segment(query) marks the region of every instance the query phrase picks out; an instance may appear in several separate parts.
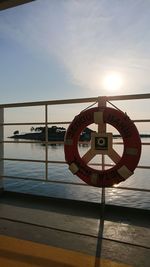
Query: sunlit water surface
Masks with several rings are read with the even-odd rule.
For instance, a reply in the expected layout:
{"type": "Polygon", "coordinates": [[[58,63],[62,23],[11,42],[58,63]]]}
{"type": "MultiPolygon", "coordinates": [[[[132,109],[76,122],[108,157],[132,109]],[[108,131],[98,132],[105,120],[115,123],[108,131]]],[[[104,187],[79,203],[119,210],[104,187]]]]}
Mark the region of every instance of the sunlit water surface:
{"type": "MultiPolygon", "coordinates": [[[[4,175],[8,175],[12,177],[24,177],[28,180],[20,180],[19,184],[17,179],[5,179],[4,184],[6,188],[11,190],[32,193],[50,196],[89,201],[94,202],[100,202],[101,198],[101,189],[84,185],[61,184],[55,183],[47,183],[44,181],[45,163],[9,161],[6,160],[4,164],[4,175]],[[43,182],[28,181],[31,179],[43,179],[43,182]]],[[[125,206],[130,206],[138,208],[143,208],[150,209],[150,193],[148,192],[137,191],[114,188],[110,189],[106,189],[106,203],[125,206]]],[[[45,160],[45,147],[39,143],[40,144],[21,144],[17,143],[5,144],[4,154],[5,158],[19,158],[38,160],[45,160]]],[[[48,163],[48,181],[61,181],[84,184],[78,177],[73,175],[68,169],[68,165],[64,164],[48,163]]],[[[134,175],[129,178],[124,182],[120,183],[119,186],[144,189],[150,189],[150,177],[148,169],[141,169],[139,168],[135,170],[134,175]]],[[[53,161],[64,161],[64,150],[63,145],[48,146],[48,160],[53,161]]],[[[143,145],[142,148],[142,154],[139,165],[150,166],[149,146],[143,145]]],[[[79,148],[81,155],[84,155],[88,148],[86,145],[79,148]]],[[[115,149],[121,156],[122,150],[121,145],[115,145],[115,149]]],[[[145,142],[150,142],[150,139],[146,138],[141,141],[145,142]]],[[[108,163],[113,163],[108,158],[108,163]]],[[[121,140],[117,139],[118,143],[121,140]]]]}

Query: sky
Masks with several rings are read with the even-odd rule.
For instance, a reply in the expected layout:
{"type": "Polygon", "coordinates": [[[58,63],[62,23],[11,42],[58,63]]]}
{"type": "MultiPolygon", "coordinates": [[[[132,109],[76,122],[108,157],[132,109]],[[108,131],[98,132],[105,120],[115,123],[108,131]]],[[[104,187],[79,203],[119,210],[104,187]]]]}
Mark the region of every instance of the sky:
{"type": "MultiPolygon", "coordinates": [[[[38,0],[27,4],[6,10],[0,12],[0,86],[1,96],[0,103],[7,103],[59,99],[92,97],[108,95],[137,94],[149,93],[150,77],[150,0],[59,0],[38,0]]],[[[148,104],[146,104],[146,112],[148,109],[148,104]]]]}
{"type": "Polygon", "coordinates": [[[1,60],[0,69],[1,91],[2,89],[1,101],[43,100],[50,98],[68,98],[77,96],[81,97],[85,97],[101,95],[145,93],[149,92],[150,77],[149,73],[150,69],[150,33],[149,29],[150,21],[150,0],[93,0],[73,1],[64,0],[59,1],[51,0],[37,0],[37,1],[6,10],[0,12],[0,58],[1,60]],[[103,82],[104,77],[112,73],[116,73],[121,75],[122,81],[120,88],[113,92],[104,87],[103,82]]]}

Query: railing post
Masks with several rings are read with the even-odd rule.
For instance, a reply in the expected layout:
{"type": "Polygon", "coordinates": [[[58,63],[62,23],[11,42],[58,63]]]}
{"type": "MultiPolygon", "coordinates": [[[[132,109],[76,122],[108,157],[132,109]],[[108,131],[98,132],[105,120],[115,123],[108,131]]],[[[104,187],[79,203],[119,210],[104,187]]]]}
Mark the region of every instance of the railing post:
{"type": "Polygon", "coordinates": [[[4,114],[4,109],[2,108],[0,108],[0,195],[3,191],[3,181],[4,165],[3,159],[4,155],[4,151],[3,138],[3,130],[4,114]]]}
{"type": "Polygon", "coordinates": [[[48,105],[45,105],[45,178],[47,182],[48,179],[48,105]]]}
{"type": "MultiPolygon", "coordinates": [[[[102,108],[100,107],[102,107],[106,108],[107,104],[106,98],[105,96],[103,97],[99,97],[98,100],[98,107],[102,108]]],[[[98,132],[101,133],[106,133],[106,123],[102,123],[98,125],[98,132]]],[[[102,210],[104,209],[105,203],[105,187],[102,187],[101,201],[102,205],[102,210]]],[[[102,155],[102,170],[105,170],[105,158],[103,154],[102,155]]],[[[102,212],[103,214],[103,211],[102,212]]]]}

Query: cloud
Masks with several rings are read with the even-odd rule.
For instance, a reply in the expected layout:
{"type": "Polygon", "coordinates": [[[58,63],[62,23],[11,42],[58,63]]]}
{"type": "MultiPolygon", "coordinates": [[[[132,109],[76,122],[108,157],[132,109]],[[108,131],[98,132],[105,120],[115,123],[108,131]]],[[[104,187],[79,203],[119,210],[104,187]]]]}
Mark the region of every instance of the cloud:
{"type": "Polygon", "coordinates": [[[89,89],[97,90],[101,88],[103,76],[110,71],[117,71],[123,74],[126,80],[125,85],[132,90],[145,86],[147,88],[150,81],[149,75],[150,67],[149,59],[150,55],[150,47],[149,49],[150,37],[149,27],[150,21],[150,1],[142,0],[133,1],[129,0],[124,1],[112,0],[98,1],[100,0],[89,0],[81,1],[77,0],[63,1],[46,1],[36,1],[29,5],[25,5],[4,12],[0,18],[0,33],[6,34],[12,38],[20,42],[25,46],[42,55],[56,59],[66,70],[72,82],[82,87],[89,89]]]}

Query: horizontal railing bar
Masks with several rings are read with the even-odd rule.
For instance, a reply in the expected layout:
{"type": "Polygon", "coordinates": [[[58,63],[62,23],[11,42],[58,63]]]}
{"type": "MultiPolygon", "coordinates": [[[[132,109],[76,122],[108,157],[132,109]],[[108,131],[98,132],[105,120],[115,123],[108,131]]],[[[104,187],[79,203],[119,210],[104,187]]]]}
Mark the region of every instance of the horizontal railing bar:
{"type": "MultiPolygon", "coordinates": [[[[150,166],[148,166],[138,165],[137,168],[142,169],[150,169],[150,166]]],[[[95,166],[102,166],[102,164],[96,163],[91,163],[88,165],[95,166]]],[[[115,165],[110,164],[106,164],[104,166],[108,167],[112,167],[115,165]]],[[[65,162],[64,161],[64,163],[65,163],[65,162]]]]}
{"type": "Polygon", "coordinates": [[[150,119],[138,119],[136,120],[132,120],[132,121],[137,123],[140,122],[150,122],[150,119]]]}
{"type": "MultiPolygon", "coordinates": [[[[93,187],[85,183],[70,182],[66,181],[50,180],[40,179],[34,178],[18,177],[14,176],[4,175],[3,178],[15,179],[22,180],[37,181],[41,181],[47,183],[51,183],[64,184],[75,185],[80,186],[84,186],[93,187]]],[[[133,191],[148,192],[149,194],[150,190],[150,189],[144,189],[128,187],[112,186],[114,187],[107,187],[104,189],[114,189],[119,190],[117,189],[122,190],[131,190],[133,191]]]]}
{"type": "MultiPolygon", "coordinates": [[[[62,144],[63,146],[64,142],[65,141],[49,141],[35,140],[37,139],[33,140],[27,140],[26,138],[26,141],[20,141],[21,138],[19,138],[15,139],[15,136],[14,138],[12,137],[6,137],[9,138],[14,139],[16,140],[10,141],[11,140],[6,140],[0,141],[0,144],[5,143],[18,143],[16,144],[25,143],[32,143],[30,144],[34,143],[49,144],[62,144]]],[[[90,145],[90,141],[79,141],[78,144],[81,145],[90,145]]],[[[123,145],[123,142],[113,142],[113,145],[123,145]]],[[[141,142],[142,145],[150,145],[150,142],[141,142]]],[[[116,138],[117,137],[112,138],[115,140],[116,138]]],[[[150,138],[150,137],[143,137],[146,138],[150,138]]],[[[120,137],[119,138],[120,140],[120,137]]]]}
{"type": "Polygon", "coordinates": [[[44,182],[61,184],[78,185],[89,186],[88,184],[84,183],[78,183],[65,181],[51,180],[47,180],[43,178],[44,179],[39,178],[41,179],[34,178],[18,177],[14,176],[4,175],[3,178],[15,179],[22,180],[36,181],[40,181],[44,182]]]}
{"type": "Polygon", "coordinates": [[[69,104],[77,104],[91,102],[95,102],[102,98],[104,98],[109,101],[128,100],[144,99],[148,99],[150,98],[150,94],[134,94],[132,95],[126,95],[108,96],[97,97],[87,98],[70,99],[58,100],[41,101],[33,102],[26,102],[18,103],[2,104],[1,103],[0,108],[4,108],[21,107],[38,106],[48,105],[52,105],[69,104]]]}
{"type": "MultiPolygon", "coordinates": [[[[44,145],[48,144],[49,145],[64,145],[64,141],[44,141],[38,140],[30,141],[26,140],[28,141],[18,141],[21,139],[15,139],[14,137],[15,141],[7,141],[9,140],[0,141],[0,145],[2,143],[12,143],[17,144],[15,143],[19,144],[23,144],[25,143],[29,144],[33,144],[35,143],[44,145]]],[[[87,145],[90,143],[86,141],[81,141],[80,140],[79,145],[87,145]]]]}
{"type": "Polygon", "coordinates": [[[142,145],[150,145],[150,143],[149,142],[146,142],[142,143],[142,145]]]}
{"type": "MultiPolygon", "coordinates": [[[[11,158],[1,158],[1,160],[6,161],[23,161],[27,162],[25,161],[29,162],[27,161],[34,162],[41,162],[45,163],[46,161],[44,160],[39,160],[25,159],[11,158]]],[[[67,164],[65,161],[47,161],[49,163],[54,163],[67,164]]]]}
{"type": "MultiPolygon", "coordinates": [[[[17,144],[24,143],[32,143],[30,144],[35,143],[47,144],[50,145],[48,144],[52,145],[50,144],[54,145],[53,144],[57,145],[57,144],[59,145],[60,144],[64,145],[64,141],[50,141],[34,140],[35,141],[31,140],[32,141],[25,139],[28,141],[20,141],[20,139],[13,138],[11,139],[16,139],[13,141],[8,140],[0,141],[0,145],[2,143],[12,143],[16,144],[17,142],[17,144]]],[[[83,144],[84,146],[85,144],[88,145],[89,145],[89,142],[87,141],[82,141],[78,142],[80,146],[81,145],[83,144]]],[[[115,144],[122,144],[124,143],[119,143],[120,142],[116,143],[112,143],[115,144]]],[[[11,137],[8,137],[6,138],[10,138],[11,137]]]]}
{"type": "Polygon", "coordinates": [[[48,161],[50,160],[47,161],[43,160],[39,160],[25,159],[11,158],[3,158],[0,160],[7,161],[14,161],[29,162],[35,162],[44,163],[48,162],[46,163],[50,163],[53,164],[51,163],[56,164],[68,164],[64,161],[48,161]]]}
{"type": "Polygon", "coordinates": [[[144,192],[150,192],[150,189],[138,188],[128,187],[114,186],[113,187],[114,189],[127,190],[137,191],[141,192],[139,191],[144,192]]]}
{"type": "MultiPolygon", "coordinates": [[[[123,142],[113,142],[114,145],[123,145],[123,142]]],[[[145,145],[150,145],[150,142],[143,142],[140,144],[145,145]]],[[[148,136],[148,138],[149,138],[149,137],[148,136]]]]}
{"type": "MultiPolygon", "coordinates": [[[[35,143],[41,144],[39,143],[43,144],[54,145],[52,144],[57,145],[58,143],[58,145],[62,144],[60,145],[64,145],[64,141],[48,141],[48,142],[40,140],[28,141],[30,140],[24,141],[20,141],[20,139],[17,139],[13,138],[16,140],[12,141],[7,140],[1,141],[0,142],[1,143],[10,143],[19,144],[23,143],[22,144],[26,143],[31,144],[29,143],[34,144],[34,143],[37,144],[35,143]]],[[[83,142],[78,142],[80,146],[81,145],[88,145],[91,143],[87,141],[81,141],[83,142]]],[[[113,142],[114,145],[123,145],[123,142],[113,142]]],[[[143,142],[140,144],[145,145],[150,145],[150,142],[143,142]]]]}
{"type": "Polygon", "coordinates": [[[32,162],[45,163],[45,160],[38,160],[24,159],[10,158],[3,158],[0,160],[9,161],[14,161],[27,162],[32,162]]]}
{"type": "MultiPolygon", "coordinates": [[[[23,122],[25,123],[15,122],[17,123],[13,122],[15,123],[6,123],[0,124],[0,126],[14,126],[17,125],[15,126],[20,125],[45,125],[45,122],[23,122]]],[[[56,121],[52,122],[48,122],[46,123],[50,125],[57,124],[69,124],[72,122],[70,121],[56,121]]]]}
{"type": "Polygon", "coordinates": [[[25,123],[21,122],[15,122],[11,123],[6,123],[0,124],[1,127],[2,125],[5,126],[11,126],[24,125],[42,125],[40,124],[44,125],[46,123],[44,122],[23,122],[25,123]]]}
{"type": "Polygon", "coordinates": [[[20,144],[25,144],[23,143],[31,144],[35,144],[33,143],[37,144],[35,143],[40,144],[46,145],[44,144],[53,145],[63,145],[64,143],[64,141],[57,141],[57,144],[56,141],[47,141],[49,142],[39,140],[29,141],[30,140],[24,141],[18,141],[21,139],[15,139],[14,137],[15,141],[7,141],[9,140],[0,141],[0,143],[12,143],[17,144],[15,143],[20,144]]]}
{"type": "MultiPolygon", "coordinates": [[[[150,166],[139,165],[135,168],[144,169],[150,169],[150,166]]],[[[88,165],[97,166],[102,166],[102,164],[96,163],[91,163],[88,165]]],[[[110,164],[106,164],[104,166],[108,167],[112,167],[115,165],[110,164]]],[[[64,163],[65,163],[65,162],[64,161],[64,163]]]]}
{"type": "Polygon", "coordinates": [[[140,99],[138,100],[143,99],[149,99],[150,97],[150,93],[146,94],[139,94],[125,95],[110,96],[106,97],[106,100],[110,100],[114,101],[119,100],[135,100],[140,99]]]}
{"type": "MultiPolygon", "coordinates": [[[[57,144],[55,145],[60,144],[64,144],[64,141],[47,141],[37,140],[23,139],[27,141],[22,141],[23,138],[7,137],[6,138],[14,139],[12,140],[14,141],[10,140],[6,140],[0,141],[0,144],[5,143],[40,143],[44,144],[42,143],[51,144],[57,144]],[[20,140],[21,138],[21,142],[20,140]]],[[[87,141],[82,141],[78,144],[80,145],[83,144],[87,144],[88,146],[89,142],[87,141]]],[[[112,144],[124,144],[120,142],[116,143],[118,142],[112,144]]]]}
{"type": "Polygon", "coordinates": [[[47,162],[53,164],[67,164],[66,161],[61,161],[57,160],[59,161],[53,160],[55,161],[51,160],[52,161],[48,160],[47,162]]]}
{"type": "MultiPolygon", "coordinates": [[[[24,141],[20,141],[20,139],[15,139],[14,137],[15,141],[5,140],[4,141],[0,141],[0,145],[2,143],[12,143],[17,144],[15,143],[19,144],[24,143],[22,144],[27,143],[31,144],[30,143],[32,144],[34,143],[37,144],[35,143],[41,144],[39,143],[46,145],[44,144],[53,145],[64,145],[64,141],[48,141],[34,140],[35,141],[30,140],[24,141]]],[[[79,145],[89,145],[89,142],[85,141],[79,141],[79,143],[78,141],[79,145]]]]}
{"type": "MultiPolygon", "coordinates": [[[[123,145],[123,142],[113,142],[114,145],[123,145]]],[[[140,144],[145,145],[150,145],[150,142],[143,142],[140,144]]]]}
{"type": "MultiPolygon", "coordinates": [[[[9,158],[3,158],[0,160],[7,161],[18,161],[31,162],[35,162],[44,163],[48,162],[46,163],[57,164],[67,164],[66,161],[53,161],[47,160],[49,161],[41,160],[37,160],[25,159],[9,158]]],[[[137,168],[144,169],[150,169],[150,166],[138,165],[137,168]]],[[[102,164],[96,163],[92,163],[88,165],[95,166],[102,166],[102,164]]],[[[105,164],[106,167],[112,167],[115,165],[109,164],[105,164]]]]}
{"type": "Polygon", "coordinates": [[[91,102],[95,102],[99,99],[97,97],[94,97],[90,98],[86,98],[72,99],[56,100],[43,101],[33,102],[26,102],[18,103],[2,104],[1,103],[0,108],[4,108],[21,107],[38,106],[52,105],[56,105],[71,104],[79,104],[91,102]]]}
{"type": "MultiPolygon", "coordinates": [[[[15,122],[11,123],[0,123],[0,126],[12,126],[27,125],[45,125],[45,122],[23,122],[25,123],[21,122],[15,122]]],[[[69,124],[72,122],[70,121],[56,121],[52,122],[48,122],[46,123],[50,125],[57,124],[69,124]]],[[[141,119],[137,120],[131,120],[134,122],[150,122],[150,120],[148,119],[141,119]]]]}
{"type": "Polygon", "coordinates": [[[8,143],[13,144],[45,144],[45,141],[36,140],[32,141],[27,141],[29,140],[25,141],[18,141],[21,139],[15,139],[14,137],[15,141],[6,141],[8,140],[0,142],[1,143],[6,143],[10,144],[8,143]]]}
{"type": "Polygon", "coordinates": [[[137,168],[142,169],[150,169],[150,166],[148,166],[138,165],[137,168]]]}

